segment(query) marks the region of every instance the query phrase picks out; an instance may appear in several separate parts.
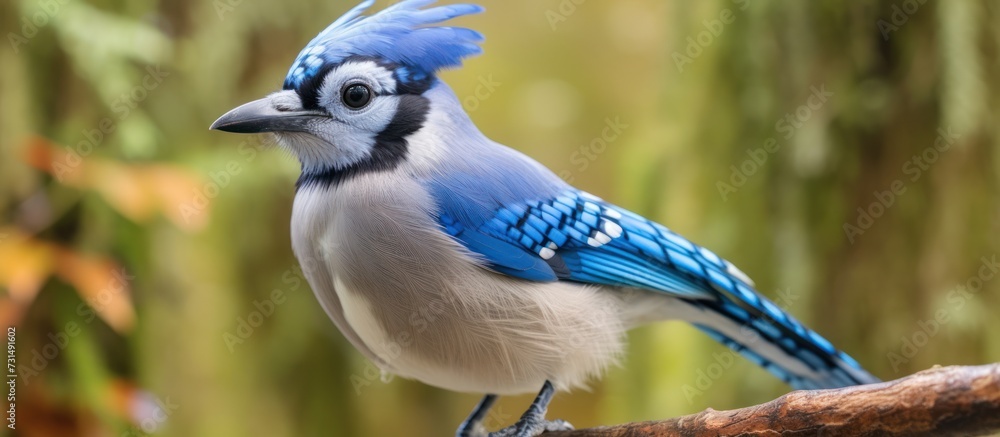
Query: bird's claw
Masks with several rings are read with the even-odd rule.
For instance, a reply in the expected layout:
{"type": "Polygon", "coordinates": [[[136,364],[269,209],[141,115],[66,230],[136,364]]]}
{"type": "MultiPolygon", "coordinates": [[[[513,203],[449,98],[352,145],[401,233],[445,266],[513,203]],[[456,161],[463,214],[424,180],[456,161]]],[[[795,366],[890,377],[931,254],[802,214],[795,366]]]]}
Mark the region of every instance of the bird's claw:
{"type": "Polygon", "coordinates": [[[535,437],[545,432],[564,431],[574,430],[573,426],[565,420],[558,419],[556,420],[542,420],[538,421],[528,420],[524,420],[520,421],[516,424],[493,433],[489,433],[489,437],[535,437]]]}

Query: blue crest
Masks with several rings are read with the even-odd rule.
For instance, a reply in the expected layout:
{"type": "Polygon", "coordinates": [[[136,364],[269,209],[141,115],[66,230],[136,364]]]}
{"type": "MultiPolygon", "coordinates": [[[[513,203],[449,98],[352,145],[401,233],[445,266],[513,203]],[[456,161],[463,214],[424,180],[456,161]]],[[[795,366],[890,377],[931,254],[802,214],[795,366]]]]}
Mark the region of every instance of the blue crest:
{"type": "Polygon", "coordinates": [[[284,83],[283,89],[295,89],[324,70],[325,66],[335,65],[352,56],[371,57],[398,65],[396,73],[400,80],[404,82],[423,80],[441,68],[459,66],[462,58],[482,53],[478,43],[483,40],[482,35],[470,29],[449,27],[423,27],[460,16],[482,12],[483,8],[477,5],[461,4],[419,9],[435,2],[435,0],[404,0],[371,16],[360,16],[375,0],[366,0],[343,15],[313,39],[299,54],[292,65],[284,83]]]}

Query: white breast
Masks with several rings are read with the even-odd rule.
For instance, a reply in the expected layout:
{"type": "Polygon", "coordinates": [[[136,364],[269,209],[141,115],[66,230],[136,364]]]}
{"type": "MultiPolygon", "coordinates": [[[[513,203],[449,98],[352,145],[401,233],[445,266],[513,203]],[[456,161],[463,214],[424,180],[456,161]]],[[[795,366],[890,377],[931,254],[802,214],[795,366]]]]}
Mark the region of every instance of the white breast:
{"type": "Polygon", "coordinates": [[[547,378],[563,389],[581,385],[613,363],[623,348],[623,302],[616,292],[566,283],[535,283],[499,275],[477,266],[471,254],[438,229],[426,207],[432,205],[425,191],[411,180],[386,175],[357,177],[335,189],[309,188],[297,193],[293,215],[293,245],[307,278],[324,309],[352,344],[384,370],[454,391],[505,394],[535,392],[547,378]]]}

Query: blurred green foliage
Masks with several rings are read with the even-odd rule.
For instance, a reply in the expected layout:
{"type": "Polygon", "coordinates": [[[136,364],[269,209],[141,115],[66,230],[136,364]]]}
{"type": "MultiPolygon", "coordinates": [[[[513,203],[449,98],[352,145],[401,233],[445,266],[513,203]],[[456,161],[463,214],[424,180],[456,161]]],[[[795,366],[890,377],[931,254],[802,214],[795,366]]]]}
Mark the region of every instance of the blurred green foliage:
{"type": "MultiPolygon", "coordinates": [[[[765,292],[885,380],[938,364],[974,364],[1000,360],[1000,323],[995,315],[1000,282],[986,278],[1000,245],[1000,122],[1000,6],[991,0],[816,2],[737,0],[584,2],[486,1],[487,14],[456,20],[486,34],[485,54],[443,74],[485,134],[527,153],[586,190],[661,222],[740,265],[765,292]],[[620,126],[621,134],[601,137],[608,122],[620,126]]],[[[18,328],[18,427],[22,435],[449,435],[473,406],[478,395],[449,393],[411,381],[384,379],[335,331],[302,278],[290,249],[288,223],[298,163],[261,140],[209,132],[206,127],[228,108],[277,89],[299,48],[353,4],[343,1],[12,0],[0,4],[0,22],[8,44],[0,50],[0,280],[3,321],[18,328]]],[[[549,414],[583,427],[743,406],[772,399],[789,388],[683,324],[666,323],[635,330],[625,362],[587,392],[558,395],[549,414]]],[[[493,426],[511,423],[531,398],[504,398],[492,417],[493,426]]]]}

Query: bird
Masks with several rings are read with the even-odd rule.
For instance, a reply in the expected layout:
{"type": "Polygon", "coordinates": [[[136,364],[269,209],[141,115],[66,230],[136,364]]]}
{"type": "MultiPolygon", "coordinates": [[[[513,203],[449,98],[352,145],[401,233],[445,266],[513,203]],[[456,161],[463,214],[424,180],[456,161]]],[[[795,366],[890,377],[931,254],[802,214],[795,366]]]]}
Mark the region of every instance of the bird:
{"type": "Polygon", "coordinates": [[[347,12],[310,41],[294,60],[280,90],[226,112],[211,125],[212,130],[248,134],[268,133],[301,164],[291,215],[291,244],[305,276],[322,308],[347,340],[382,371],[452,391],[484,395],[456,432],[456,436],[534,436],[547,431],[573,429],[569,422],[545,418],[554,393],[583,387],[620,361],[625,349],[625,333],[632,328],[665,320],[684,320],[797,389],[832,388],[879,382],[856,361],[758,292],[749,277],[728,261],[655,222],[574,187],[525,154],[491,140],[477,128],[450,87],[437,76],[442,70],[460,67],[464,59],[481,54],[482,34],[469,28],[441,26],[444,21],[485,11],[475,4],[432,5],[434,0],[403,0],[369,16],[364,13],[374,2],[365,0],[347,12]],[[537,393],[529,409],[514,423],[490,434],[483,421],[498,396],[537,393]]]}

